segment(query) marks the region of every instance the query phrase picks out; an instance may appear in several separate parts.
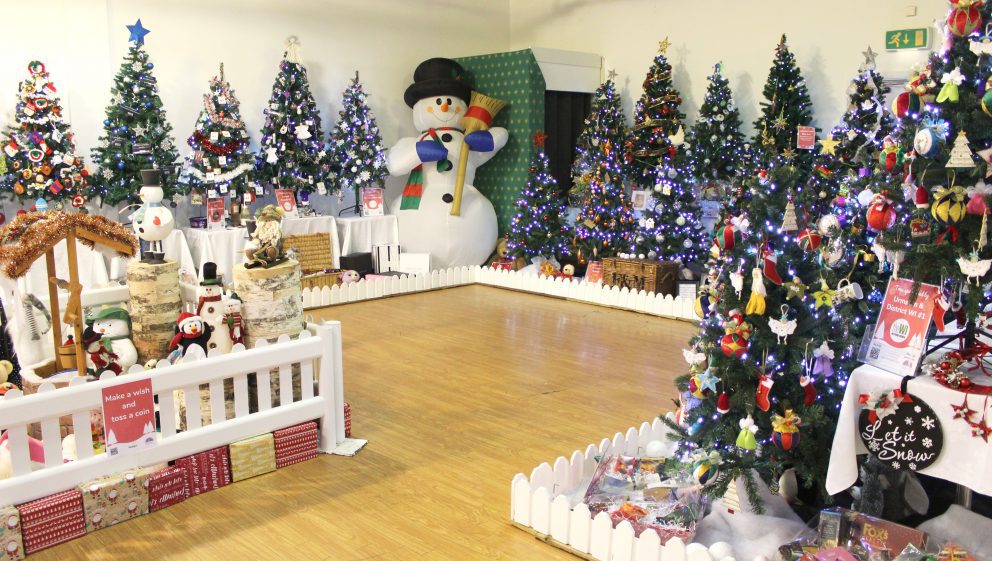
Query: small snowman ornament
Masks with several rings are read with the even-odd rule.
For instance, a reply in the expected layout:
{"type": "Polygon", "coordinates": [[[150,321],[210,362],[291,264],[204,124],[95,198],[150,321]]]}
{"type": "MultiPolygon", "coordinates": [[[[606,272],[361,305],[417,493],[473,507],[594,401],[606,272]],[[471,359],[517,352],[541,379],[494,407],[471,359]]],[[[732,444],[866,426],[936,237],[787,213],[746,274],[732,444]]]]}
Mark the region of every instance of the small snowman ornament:
{"type": "Polygon", "coordinates": [[[105,348],[109,342],[109,349],[116,357],[115,361],[120,367],[123,372],[127,372],[129,368],[138,362],[137,351],[131,339],[131,319],[129,314],[125,309],[118,307],[110,307],[102,310],[92,317],[88,323],[93,332],[98,335],[105,348]]]}
{"type": "Polygon", "coordinates": [[[242,303],[235,293],[232,292],[224,301],[225,306],[224,315],[224,323],[228,331],[228,334],[232,345],[237,344],[245,345],[244,334],[244,329],[242,313],[242,303]]]}
{"type": "Polygon", "coordinates": [[[464,134],[463,117],[478,118],[480,108],[469,106],[471,87],[464,78],[464,69],[455,61],[443,58],[433,58],[421,63],[414,72],[414,83],[407,88],[403,99],[412,110],[414,125],[420,134],[400,139],[387,153],[387,168],[392,176],[409,175],[401,196],[390,204],[397,217],[405,251],[431,254],[432,263],[439,268],[481,265],[492,253],[497,241],[497,222],[493,204],[473,186],[476,170],[496,155],[508,141],[507,129],[496,127],[464,134]],[[459,159],[465,146],[470,150],[466,171],[459,216],[451,215],[459,159]]]}
{"type": "Polygon", "coordinates": [[[223,300],[223,287],[221,279],[217,277],[217,265],[211,261],[203,264],[203,278],[197,290],[197,314],[205,324],[211,325],[212,332],[203,351],[208,352],[214,349],[218,349],[224,353],[229,352],[232,346],[225,320],[225,306],[223,300]]]}
{"type": "Polygon", "coordinates": [[[160,182],[161,175],[159,170],[151,169],[141,170],[142,186],[139,195],[143,203],[132,218],[132,225],[137,237],[149,243],[148,250],[144,253],[142,262],[152,264],[164,264],[164,250],[161,242],[170,235],[174,228],[175,224],[172,212],[162,204],[164,193],[160,182]]]}

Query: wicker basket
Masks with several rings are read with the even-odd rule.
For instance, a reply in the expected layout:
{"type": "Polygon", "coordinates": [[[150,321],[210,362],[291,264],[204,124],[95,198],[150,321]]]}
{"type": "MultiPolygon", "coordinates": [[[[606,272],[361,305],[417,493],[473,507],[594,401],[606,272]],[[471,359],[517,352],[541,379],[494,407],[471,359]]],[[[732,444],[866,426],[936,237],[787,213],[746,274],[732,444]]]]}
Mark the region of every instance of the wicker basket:
{"type": "Polygon", "coordinates": [[[332,267],[332,254],[329,233],[298,234],[284,235],[283,240],[283,251],[296,250],[296,259],[300,264],[301,272],[305,275],[309,273],[322,272],[332,267]]]}
{"type": "Polygon", "coordinates": [[[343,270],[333,270],[331,271],[323,271],[316,273],[311,273],[301,277],[301,284],[302,288],[321,288],[325,286],[331,287],[340,283],[339,277],[343,270]]]}
{"type": "Polygon", "coordinates": [[[605,285],[623,287],[666,295],[677,296],[677,282],[680,265],[676,262],[665,262],[637,259],[603,258],[603,281],[605,285]]]}

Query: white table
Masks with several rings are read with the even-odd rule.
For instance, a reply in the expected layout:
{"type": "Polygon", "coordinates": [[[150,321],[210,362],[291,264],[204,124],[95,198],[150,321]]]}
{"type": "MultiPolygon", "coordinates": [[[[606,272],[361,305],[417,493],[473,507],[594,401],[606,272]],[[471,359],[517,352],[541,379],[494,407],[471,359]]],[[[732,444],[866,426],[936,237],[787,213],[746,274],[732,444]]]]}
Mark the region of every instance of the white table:
{"type": "MultiPolygon", "coordinates": [[[[960,419],[953,419],[952,405],[960,405],[964,399],[963,393],[940,384],[928,376],[920,376],[908,381],[907,392],[927,403],[939,417],[943,433],[943,450],[934,463],[919,472],[961,485],[983,494],[992,495],[992,479],[989,475],[992,464],[992,444],[972,436],[970,427],[960,419]]],[[[885,391],[900,387],[902,377],[872,366],[863,365],[852,372],[848,382],[831,451],[825,489],[832,495],[845,490],[856,482],[858,475],[857,455],[868,453],[858,433],[858,421],[862,408],[858,400],[860,394],[885,391]]],[[[985,395],[972,395],[967,399],[971,407],[980,412],[985,403],[985,395]]],[[[971,378],[983,377],[978,370],[971,378]]]]}
{"type": "Polygon", "coordinates": [[[341,242],[340,249],[340,255],[348,255],[354,253],[366,253],[372,251],[373,246],[383,244],[399,244],[398,222],[395,215],[385,215],[381,216],[337,218],[338,234],[341,242]]]}

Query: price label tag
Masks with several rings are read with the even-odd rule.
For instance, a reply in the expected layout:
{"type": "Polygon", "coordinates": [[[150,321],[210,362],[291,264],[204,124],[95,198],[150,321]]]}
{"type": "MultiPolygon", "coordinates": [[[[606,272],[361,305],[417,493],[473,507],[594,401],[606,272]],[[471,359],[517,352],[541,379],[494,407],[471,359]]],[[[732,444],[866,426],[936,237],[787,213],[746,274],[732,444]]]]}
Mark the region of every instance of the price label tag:
{"type": "Polygon", "coordinates": [[[214,131],[215,132],[211,132],[209,137],[211,142],[216,142],[219,138],[218,132],[214,131]]]}
{"type": "Polygon", "coordinates": [[[208,197],[209,198],[219,198],[219,193],[214,189],[210,189],[207,191],[208,197]]]}
{"type": "Polygon", "coordinates": [[[322,182],[318,182],[316,185],[317,193],[321,195],[325,195],[327,194],[327,190],[325,184],[322,182]]]}
{"type": "Polygon", "coordinates": [[[218,157],[218,164],[224,167],[227,163],[227,157],[222,155],[218,157]]]}
{"type": "Polygon", "coordinates": [[[220,184],[219,189],[220,194],[225,194],[229,191],[228,186],[225,182],[225,184],[220,184]]]}

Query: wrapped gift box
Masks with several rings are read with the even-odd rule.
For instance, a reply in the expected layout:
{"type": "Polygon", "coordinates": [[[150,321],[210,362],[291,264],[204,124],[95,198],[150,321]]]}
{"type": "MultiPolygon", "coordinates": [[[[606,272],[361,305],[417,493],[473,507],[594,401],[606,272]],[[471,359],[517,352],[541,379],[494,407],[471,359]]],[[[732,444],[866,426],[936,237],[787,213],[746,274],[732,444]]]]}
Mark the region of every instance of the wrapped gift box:
{"type": "Polygon", "coordinates": [[[351,408],[349,403],[345,402],[344,405],[344,417],[345,433],[345,437],[350,438],[351,436],[351,408]]]}
{"type": "Polygon", "coordinates": [[[431,273],[431,262],[429,253],[402,253],[400,256],[400,263],[399,270],[410,275],[426,275],[431,273]]]}
{"type": "Polygon", "coordinates": [[[175,464],[186,469],[186,485],[188,496],[194,496],[225,486],[231,482],[231,470],[227,447],[220,447],[175,460],[175,464]]]}
{"type": "Polygon", "coordinates": [[[274,441],[272,433],[268,433],[230,444],[230,456],[233,481],[239,481],[274,471],[276,467],[274,441]]]}
{"type": "Polygon", "coordinates": [[[20,505],[18,511],[20,515],[22,536],[25,554],[31,554],[55,545],[69,541],[86,534],[86,526],[83,508],[82,493],[77,487],[48,497],[20,505]]]}
{"type": "Polygon", "coordinates": [[[400,246],[397,244],[381,244],[373,246],[372,250],[374,273],[381,273],[399,270],[399,264],[400,246]]]}
{"type": "Polygon", "coordinates": [[[148,477],[149,491],[149,512],[154,512],[183,501],[188,497],[188,490],[187,485],[188,471],[184,466],[176,465],[153,473],[148,477]]]}
{"type": "Polygon", "coordinates": [[[375,272],[373,262],[372,253],[366,252],[364,253],[354,253],[347,255],[341,256],[340,261],[340,267],[344,270],[355,270],[363,277],[367,274],[375,272]]]}
{"type": "Polygon", "coordinates": [[[16,507],[11,506],[0,508],[0,540],[0,560],[7,561],[16,561],[24,558],[24,549],[21,531],[20,516],[16,507]]]}
{"type": "Polygon", "coordinates": [[[148,477],[155,469],[139,468],[92,481],[80,486],[86,523],[86,532],[93,532],[148,513],[149,509],[149,500],[148,477]]]}
{"type": "Polygon", "coordinates": [[[316,422],[311,421],[273,432],[275,448],[276,467],[281,468],[307,460],[315,458],[318,454],[318,430],[316,422]]]}

